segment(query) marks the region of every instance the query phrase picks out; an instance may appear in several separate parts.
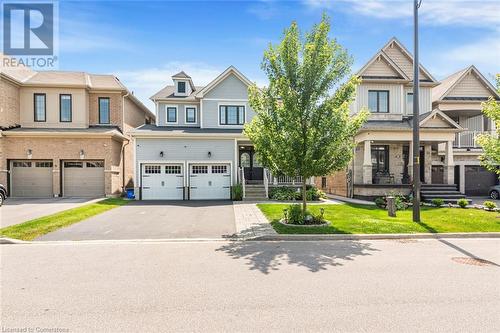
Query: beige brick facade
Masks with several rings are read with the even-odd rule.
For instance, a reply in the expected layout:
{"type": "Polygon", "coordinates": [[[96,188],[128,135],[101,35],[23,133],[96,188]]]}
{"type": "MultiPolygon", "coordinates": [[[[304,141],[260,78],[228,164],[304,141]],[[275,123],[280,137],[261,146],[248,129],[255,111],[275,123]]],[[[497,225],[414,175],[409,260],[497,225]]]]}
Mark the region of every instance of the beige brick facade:
{"type": "Polygon", "coordinates": [[[20,114],[19,109],[20,97],[19,86],[5,79],[0,79],[0,128],[6,128],[20,124],[20,114]]]}
{"type": "Polygon", "coordinates": [[[346,171],[340,171],[324,177],[316,177],[315,178],[315,183],[316,187],[322,190],[327,193],[342,196],[348,196],[347,180],[347,176],[346,171]],[[326,185],[323,179],[323,178],[326,180],[326,185]]]}
{"type": "Polygon", "coordinates": [[[110,99],[110,125],[114,125],[118,127],[123,130],[123,119],[122,115],[123,111],[122,106],[122,101],[123,99],[121,93],[89,93],[89,125],[99,125],[99,98],[103,97],[110,99]]]}

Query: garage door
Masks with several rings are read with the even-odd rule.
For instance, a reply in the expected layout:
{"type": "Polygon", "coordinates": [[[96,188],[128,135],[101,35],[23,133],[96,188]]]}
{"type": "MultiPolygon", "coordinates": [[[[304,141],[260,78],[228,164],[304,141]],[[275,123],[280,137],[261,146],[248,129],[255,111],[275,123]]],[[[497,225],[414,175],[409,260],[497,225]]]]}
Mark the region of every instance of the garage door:
{"type": "Polygon", "coordinates": [[[52,165],[52,161],[13,161],[11,165],[12,176],[11,179],[12,197],[53,197],[52,165]]]}
{"type": "Polygon", "coordinates": [[[184,192],[184,176],[182,164],[142,164],[142,200],[183,200],[184,192]]]}
{"type": "Polygon", "coordinates": [[[230,199],[230,187],[231,183],[230,170],[230,164],[194,164],[190,166],[190,199],[195,200],[199,200],[226,199],[230,199]]]}
{"type": "Polygon", "coordinates": [[[494,173],[487,170],[483,167],[479,166],[465,166],[465,194],[471,196],[479,196],[488,195],[488,191],[490,186],[495,185],[497,181],[497,177],[494,173]]]}
{"type": "Polygon", "coordinates": [[[104,161],[64,161],[63,178],[63,195],[66,197],[101,197],[105,195],[104,166],[104,161]]]}

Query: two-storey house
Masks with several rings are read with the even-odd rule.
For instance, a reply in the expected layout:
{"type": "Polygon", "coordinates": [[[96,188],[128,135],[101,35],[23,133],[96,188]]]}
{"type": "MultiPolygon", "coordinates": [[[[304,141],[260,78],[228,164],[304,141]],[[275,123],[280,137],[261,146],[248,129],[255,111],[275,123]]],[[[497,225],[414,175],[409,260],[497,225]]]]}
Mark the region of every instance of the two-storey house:
{"type": "Polygon", "coordinates": [[[0,182],[8,187],[9,195],[15,197],[51,197],[55,196],[76,197],[93,197],[119,195],[127,187],[133,187],[133,147],[129,143],[129,131],[142,124],[156,121],[154,116],[114,75],[100,75],[81,72],[53,71],[34,71],[24,67],[14,68],[1,67],[0,76],[0,182]]]}

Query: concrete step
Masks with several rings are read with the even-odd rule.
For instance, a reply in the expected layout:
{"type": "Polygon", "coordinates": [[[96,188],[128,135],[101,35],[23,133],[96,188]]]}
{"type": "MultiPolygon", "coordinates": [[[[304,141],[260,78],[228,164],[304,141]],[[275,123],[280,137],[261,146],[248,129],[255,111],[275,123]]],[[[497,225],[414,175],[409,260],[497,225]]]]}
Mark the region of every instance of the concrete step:
{"type": "Polygon", "coordinates": [[[446,190],[442,191],[434,190],[429,190],[425,189],[427,190],[422,190],[421,193],[422,196],[427,195],[440,195],[455,194],[459,193],[458,191],[454,190],[446,190]]]}

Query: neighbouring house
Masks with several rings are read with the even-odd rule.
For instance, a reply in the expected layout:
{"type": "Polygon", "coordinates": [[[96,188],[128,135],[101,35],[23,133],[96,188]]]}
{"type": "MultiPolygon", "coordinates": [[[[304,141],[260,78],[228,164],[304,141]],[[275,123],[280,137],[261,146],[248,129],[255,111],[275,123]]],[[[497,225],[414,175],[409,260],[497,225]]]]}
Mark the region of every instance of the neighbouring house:
{"type": "Polygon", "coordinates": [[[173,84],[165,87],[151,97],[156,106],[156,124],[143,125],[132,132],[134,143],[136,160],[135,169],[135,190],[137,199],[160,199],[183,200],[212,199],[231,199],[231,186],[242,184],[245,198],[266,197],[269,186],[276,186],[286,184],[293,185],[301,179],[273,176],[259,164],[253,145],[243,134],[243,126],[255,115],[248,102],[248,88],[251,82],[232,65],[205,86],[195,86],[191,77],[182,71],[172,76],[173,84]]]}
{"type": "Polygon", "coordinates": [[[34,71],[25,67],[9,68],[1,66],[0,79],[0,182],[6,185],[10,196],[17,197],[95,197],[120,195],[126,186],[133,188],[133,146],[129,144],[129,132],[135,127],[155,121],[155,117],[114,75],[100,75],[81,72],[57,71],[34,71]]]}
{"type": "MultiPolygon", "coordinates": [[[[346,171],[315,179],[316,185],[332,194],[369,199],[392,192],[407,194],[411,193],[413,149],[412,144],[413,96],[413,59],[411,54],[396,38],[392,38],[357,73],[362,81],[358,87],[355,101],[351,105],[352,112],[356,113],[365,108],[370,111],[369,119],[355,137],[356,146],[353,159],[346,171]]],[[[419,68],[420,94],[419,98],[420,108],[419,120],[420,126],[420,176],[423,183],[421,195],[424,200],[439,197],[451,202],[470,194],[487,194],[488,187],[496,182],[496,176],[480,167],[477,158],[481,151],[473,139],[478,132],[494,130],[492,122],[481,115],[480,102],[486,100],[489,95],[499,98],[492,85],[472,66],[451,76],[439,83],[421,64],[419,68]]]]}

